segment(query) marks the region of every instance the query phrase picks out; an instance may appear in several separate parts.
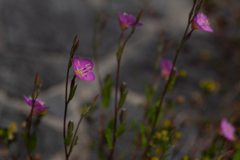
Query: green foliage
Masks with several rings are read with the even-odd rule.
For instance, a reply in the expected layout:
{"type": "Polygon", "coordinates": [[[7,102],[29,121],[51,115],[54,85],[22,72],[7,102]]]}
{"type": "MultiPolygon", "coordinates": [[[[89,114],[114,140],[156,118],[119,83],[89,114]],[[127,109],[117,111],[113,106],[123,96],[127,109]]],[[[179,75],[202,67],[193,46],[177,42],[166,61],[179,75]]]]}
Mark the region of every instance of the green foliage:
{"type": "Polygon", "coordinates": [[[110,75],[106,77],[105,82],[102,89],[102,104],[103,108],[108,108],[108,107],[110,103],[111,97],[111,91],[113,83],[113,81],[110,75]]]}
{"type": "Polygon", "coordinates": [[[70,121],[69,120],[68,126],[67,135],[64,140],[65,145],[69,146],[71,144],[73,133],[72,134],[74,127],[74,123],[70,121]]]}
{"type": "Polygon", "coordinates": [[[118,127],[115,135],[117,136],[115,137],[120,137],[125,131],[125,123],[123,123],[118,126],[120,127],[118,127]]]}
{"type": "Polygon", "coordinates": [[[240,148],[234,153],[233,158],[233,160],[239,160],[240,158],[240,148]]]}
{"type": "Polygon", "coordinates": [[[74,96],[77,88],[77,84],[72,90],[69,97],[68,102],[70,102],[74,96]]]}
{"type": "Polygon", "coordinates": [[[114,125],[114,120],[113,120],[109,121],[109,122],[106,128],[105,132],[105,136],[107,143],[108,148],[111,149],[112,149],[113,146],[112,141],[112,133],[114,125]]]}
{"type": "MultiPolygon", "coordinates": [[[[160,104],[160,101],[157,101],[156,103],[152,105],[150,109],[149,108],[148,116],[150,119],[151,124],[153,125],[154,122],[157,114],[157,110],[160,104]]],[[[161,109],[161,110],[159,114],[158,121],[157,119],[157,123],[158,125],[161,120],[164,113],[164,104],[163,102],[161,109]]]]}
{"type": "Polygon", "coordinates": [[[145,96],[148,101],[149,99],[153,98],[154,92],[155,92],[153,86],[152,88],[149,84],[145,84],[145,96]]]}
{"type": "Polygon", "coordinates": [[[145,148],[147,145],[147,140],[145,136],[145,128],[143,124],[141,122],[140,127],[141,138],[142,144],[142,148],[145,148]]]}
{"type": "Polygon", "coordinates": [[[119,107],[120,109],[123,105],[126,99],[126,97],[128,93],[128,91],[127,91],[124,93],[123,94],[120,99],[119,107]]]}
{"type": "Polygon", "coordinates": [[[30,137],[29,141],[27,145],[27,149],[29,153],[32,153],[36,148],[37,144],[37,140],[36,131],[34,131],[32,135],[30,137]]]}
{"type": "Polygon", "coordinates": [[[100,160],[104,160],[105,156],[102,148],[100,146],[98,149],[98,156],[100,160]]]}
{"type": "Polygon", "coordinates": [[[167,93],[171,91],[174,85],[176,80],[176,76],[174,74],[176,73],[173,73],[173,77],[172,77],[166,92],[167,93]]]}

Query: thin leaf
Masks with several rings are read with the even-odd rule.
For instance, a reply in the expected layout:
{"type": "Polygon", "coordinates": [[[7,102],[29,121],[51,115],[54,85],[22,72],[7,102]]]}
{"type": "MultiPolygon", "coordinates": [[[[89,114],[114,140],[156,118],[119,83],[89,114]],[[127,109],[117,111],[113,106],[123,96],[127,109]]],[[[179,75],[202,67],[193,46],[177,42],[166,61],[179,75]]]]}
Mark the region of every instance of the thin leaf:
{"type": "Polygon", "coordinates": [[[115,137],[120,137],[125,131],[125,123],[123,123],[118,126],[120,127],[118,127],[115,135],[117,136],[115,137]]]}
{"type": "Polygon", "coordinates": [[[71,92],[69,97],[68,102],[70,102],[74,96],[76,91],[77,85],[76,85],[71,92]]]}
{"type": "Polygon", "coordinates": [[[28,152],[31,153],[36,149],[37,144],[37,140],[36,131],[34,131],[32,135],[30,137],[27,147],[28,152]]]}
{"type": "Polygon", "coordinates": [[[119,109],[122,107],[126,99],[128,92],[127,90],[123,95],[120,100],[119,109]]]}
{"type": "Polygon", "coordinates": [[[170,92],[172,89],[174,85],[176,80],[176,76],[173,76],[173,78],[171,80],[166,93],[170,92]]]}
{"type": "Polygon", "coordinates": [[[110,76],[106,78],[106,81],[103,87],[102,92],[102,104],[103,108],[108,108],[109,104],[110,104],[111,96],[111,91],[113,83],[113,81],[111,77],[112,76],[110,76]]]}

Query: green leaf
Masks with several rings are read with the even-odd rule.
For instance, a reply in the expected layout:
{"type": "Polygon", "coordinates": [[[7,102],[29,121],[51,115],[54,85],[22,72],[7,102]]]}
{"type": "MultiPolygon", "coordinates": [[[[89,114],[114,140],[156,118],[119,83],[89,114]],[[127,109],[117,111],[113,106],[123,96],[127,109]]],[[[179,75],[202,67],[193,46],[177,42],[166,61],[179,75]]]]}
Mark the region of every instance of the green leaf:
{"type": "Polygon", "coordinates": [[[79,136],[77,136],[74,143],[74,146],[77,145],[78,137],[79,136]]]}
{"type": "Polygon", "coordinates": [[[143,124],[141,122],[140,127],[141,136],[142,144],[142,148],[145,148],[147,145],[147,140],[145,136],[145,128],[143,124]]]}
{"type": "Polygon", "coordinates": [[[121,123],[117,129],[116,134],[115,133],[116,137],[117,137],[121,136],[125,131],[125,123],[122,123],[122,125],[121,123]]]}
{"type": "Polygon", "coordinates": [[[68,102],[70,102],[74,96],[76,91],[77,85],[76,85],[71,92],[69,97],[68,102]]]}
{"type": "Polygon", "coordinates": [[[65,145],[69,146],[71,144],[72,138],[73,133],[71,133],[66,136],[68,137],[65,137],[64,141],[65,145]]]}
{"type": "Polygon", "coordinates": [[[75,139],[75,141],[73,145],[72,147],[71,145],[70,152],[71,153],[74,146],[77,145],[78,137],[78,135],[75,139]]]}
{"type": "Polygon", "coordinates": [[[120,100],[119,107],[119,109],[122,107],[126,99],[127,93],[128,95],[128,91],[126,91],[123,95],[120,100]]]}
{"type": "Polygon", "coordinates": [[[170,92],[172,89],[174,85],[176,80],[176,76],[174,74],[173,77],[171,80],[166,93],[170,92]]]}
{"type": "Polygon", "coordinates": [[[233,158],[233,160],[239,160],[240,158],[240,148],[234,153],[233,158]]]}
{"type": "Polygon", "coordinates": [[[145,96],[147,100],[148,98],[148,100],[152,98],[154,94],[154,88],[152,88],[149,84],[145,84],[145,96]]]}
{"type": "Polygon", "coordinates": [[[74,127],[74,123],[70,121],[69,120],[68,126],[67,135],[71,134],[73,131],[74,127]]]}
{"type": "Polygon", "coordinates": [[[112,149],[112,133],[114,125],[114,120],[110,120],[106,128],[105,133],[105,137],[107,141],[107,145],[109,149],[112,149]]]}
{"type": "Polygon", "coordinates": [[[111,91],[113,83],[113,81],[110,75],[106,78],[105,83],[102,89],[102,104],[103,108],[108,108],[109,104],[110,104],[111,96],[111,91]]]}
{"type": "Polygon", "coordinates": [[[112,149],[112,136],[111,138],[112,130],[110,128],[106,128],[105,132],[105,136],[107,143],[108,148],[111,149],[112,149]]]}
{"type": "Polygon", "coordinates": [[[29,141],[27,145],[27,149],[29,153],[32,153],[35,149],[37,145],[37,140],[36,131],[34,131],[32,135],[30,137],[29,141]]]}

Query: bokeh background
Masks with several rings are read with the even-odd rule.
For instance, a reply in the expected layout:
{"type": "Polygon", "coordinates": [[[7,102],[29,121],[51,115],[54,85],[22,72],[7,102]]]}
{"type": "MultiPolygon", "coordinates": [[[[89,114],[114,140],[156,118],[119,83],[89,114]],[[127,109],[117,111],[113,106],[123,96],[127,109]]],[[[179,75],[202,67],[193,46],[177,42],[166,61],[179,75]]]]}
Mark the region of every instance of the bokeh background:
{"type": "MultiPolygon", "coordinates": [[[[144,25],[136,30],[135,34],[129,41],[124,51],[121,65],[120,82],[126,82],[129,90],[129,95],[125,107],[128,111],[127,121],[138,120],[142,115],[142,110],[138,108],[145,103],[144,96],[144,84],[150,81],[152,76],[153,63],[155,59],[160,37],[164,35],[164,43],[175,40],[173,47],[165,52],[163,57],[172,60],[174,56],[178,39],[183,35],[187,22],[188,14],[192,5],[192,0],[99,0],[43,0],[39,1],[29,0],[18,1],[14,0],[0,0],[0,126],[5,127],[14,121],[18,124],[19,133],[16,144],[11,147],[12,152],[23,158],[26,153],[20,134],[21,130],[20,125],[26,119],[30,109],[23,100],[23,95],[29,96],[33,88],[34,77],[38,72],[43,81],[42,91],[40,97],[50,108],[38,130],[38,145],[35,153],[40,153],[43,160],[59,160],[64,159],[64,155],[62,135],[62,125],[64,109],[64,89],[68,58],[73,39],[77,33],[80,43],[76,56],[93,60],[93,46],[92,42],[95,20],[99,13],[103,11],[103,17],[109,17],[109,21],[102,34],[102,41],[99,50],[99,66],[102,80],[109,73],[115,77],[117,64],[115,55],[118,41],[121,32],[118,22],[118,12],[126,12],[135,16],[144,8],[144,12],[141,21],[144,25]]],[[[196,155],[208,144],[198,145],[199,142],[210,140],[213,132],[217,129],[221,117],[228,117],[239,112],[240,34],[240,2],[236,0],[207,0],[202,10],[208,17],[214,32],[209,33],[198,30],[194,31],[191,38],[184,46],[177,62],[177,69],[186,71],[186,76],[178,79],[174,89],[166,98],[174,100],[180,97],[184,97],[184,102],[176,105],[174,109],[164,119],[171,117],[174,124],[181,132],[182,136],[179,149],[174,149],[170,158],[178,160],[185,154],[196,155]]],[[[79,131],[79,145],[74,149],[71,159],[97,160],[97,152],[91,144],[98,128],[97,124],[88,123],[84,119],[79,131]]],[[[78,89],[76,95],[69,108],[68,119],[77,122],[79,118],[81,106],[89,102],[93,97],[99,93],[97,81],[91,82],[85,82],[77,79],[78,89]]],[[[130,143],[135,134],[129,132],[118,143],[116,155],[126,149],[126,143],[130,143]]],[[[97,121],[100,114],[95,112],[91,117],[97,121]]],[[[113,106],[108,112],[111,118],[113,111],[113,106]]]]}

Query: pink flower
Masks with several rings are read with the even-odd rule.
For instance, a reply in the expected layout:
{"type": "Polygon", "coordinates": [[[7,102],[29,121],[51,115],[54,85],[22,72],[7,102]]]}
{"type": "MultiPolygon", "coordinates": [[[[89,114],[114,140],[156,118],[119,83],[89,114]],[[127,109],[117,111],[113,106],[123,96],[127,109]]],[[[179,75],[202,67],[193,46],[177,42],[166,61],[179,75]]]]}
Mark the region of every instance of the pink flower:
{"type": "MultiPolygon", "coordinates": [[[[51,107],[44,107],[44,105],[45,103],[39,99],[36,99],[35,103],[34,104],[33,115],[37,115],[41,113],[47,109],[51,107]]],[[[24,96],[24,99],[27,104],[31,107],[32,107],[32,104],[33,102],[31,98],[26,98],[28,97],[24,96]]]]}
{"type": "Polygon", "coordinates": [[[220,129],[222,134],[225,138],[229,140],[234,141],[235,137],[234,139],[234,134],[235,130],[234,126],[229,123],[226,118],[223,118],[220,125],[220,129]]]}
{"type": "MultiPolygon", "coordinates": [[[[171,72],[172,67],[172,63],[168,60],[167,59],[163,59],[161,62],[161,69],[162,67],[161,75],[164,77],[169,77],[171,72]]],[[[179,75],[177,71],[175,74],[177,77],[179,75]]],[[[175,66],[174,69],[175,70],[176,70],[175,66]]]]}
{"type": "MultiPolygon", "coordinates": [[[[136,22],[134,16],[133,16],[129,14],[123,13],[123,15],[120,11],[119,14],[119,23],[122,30],[126,30],[128,27],[133,26],[136,22]]],[[[141,23],[137,23],[136,26],[137,27],[143,26],[142,25],[141,23]]]]}
{"type": "Polygon", "coordinates": [[[200,14],[197,14],[194,18],[192,22],[192,29],[200,29],[200,30],[209,32],[213,32],[212,28],[209,26],[210,24],[207,17],[202,13],[198,13],[200,14]]]}
{"type": "Polygon", "coordinates": [[[93,68],[93,64],[91,60],[87,59],[80,60],[80,58],[76,57],[73,60],[73,65],[75,74],[77,78],[88,81],[92,81],[95,80],[95,75],[91,71],[93,68]]]}

